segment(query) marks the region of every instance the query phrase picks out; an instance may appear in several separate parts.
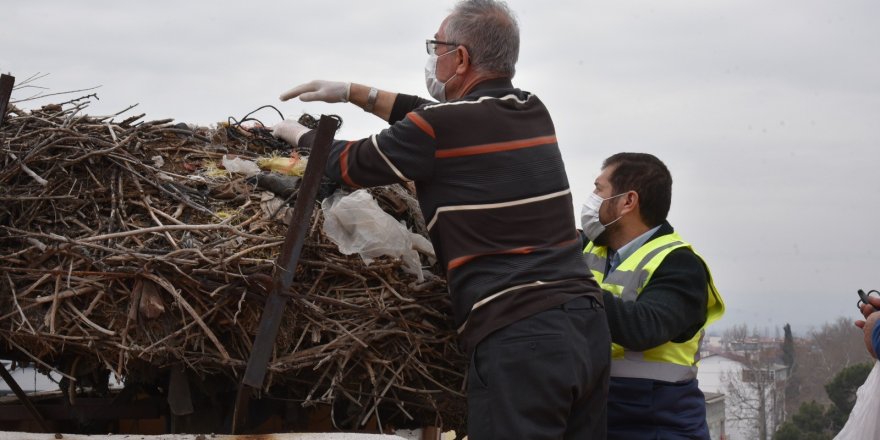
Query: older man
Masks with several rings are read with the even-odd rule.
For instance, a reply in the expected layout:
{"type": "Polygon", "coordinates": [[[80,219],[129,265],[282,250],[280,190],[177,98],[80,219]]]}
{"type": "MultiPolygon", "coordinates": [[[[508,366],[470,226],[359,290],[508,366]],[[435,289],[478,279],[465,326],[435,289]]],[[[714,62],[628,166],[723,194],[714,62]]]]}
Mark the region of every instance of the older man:
{"type": "MultiPolygon", "coordinates": [[[[598,286],[582,265],[568,182],[550,115],[538,97],[511,85],[519,50],[519,30],[515,18],[504,3],[490,0],[471,0],[459,2],[426,45],[429,57],[425,71],[426,85],[435,102],[351,83],[312,80],[281,95],[283,100],[299,97],[302,101],[350,102],[390,122],[390,127],[364,139],[333,142],[327,175],[353,188],[414,181],[419,201],[439,260],[446,274],[461,345],[471,358],[468,375],[468,435],[472,440],[514,438],[520,439],[605,438],[605,410],[610,340],[598,286]]],[[[315,135],[292,120],[274,127],[275,134],[293,144],[311,144],[315,135]]]]}
{"type": "Polygon", "coordinates": [[[584,232],[590,241],[584,251],[587,265],[601,285],[613,343],[610,386],[608,398],[608,439],[632,440],[665,439],[709,439],[703,394],[698,387],[696,377],[700,346],[705,326],[723,315],[724,305],[705,262],[682,237],[676,233],[666,219],[671,204],[672,178],[666,166],[655,156],[643,153],[619,153],[605,160],[601,173],[595,181],[595,190],[584,207],[581,220],[584,232]]]}

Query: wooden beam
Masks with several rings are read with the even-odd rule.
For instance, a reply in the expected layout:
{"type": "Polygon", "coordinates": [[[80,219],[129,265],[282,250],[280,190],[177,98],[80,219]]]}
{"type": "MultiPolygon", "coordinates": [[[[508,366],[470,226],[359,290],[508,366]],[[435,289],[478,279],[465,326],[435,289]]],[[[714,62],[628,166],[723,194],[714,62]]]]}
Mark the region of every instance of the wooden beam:
{"type": "Polygon", "coordinates": [[[8,104],[11,97],[11,93],[14,86],[15,78],[10,75],[2,74],[0,77],[0,126],[2,126],[6,113],[8,104]]]}

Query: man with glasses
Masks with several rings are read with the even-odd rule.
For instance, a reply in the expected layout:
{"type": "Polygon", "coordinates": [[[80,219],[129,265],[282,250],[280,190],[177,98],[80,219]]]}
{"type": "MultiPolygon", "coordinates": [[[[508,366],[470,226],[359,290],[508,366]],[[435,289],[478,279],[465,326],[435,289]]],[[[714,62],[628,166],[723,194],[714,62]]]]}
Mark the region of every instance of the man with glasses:
{"type": "MultiPolygon", "coordinates": [[[[540,99],[511,85],[519,50],[519,31],[516,19],[504,3],[492,0],[468,0],[458,3],[426,45],[429,57],[425,70],[426,87],[436,102],[352,83],[314,81],[298,86],[282,95],[282,100],[298,97],[304,101],[351,102],[391,123],[378,134],[352,141],[334,140],[326,175],[354,188],[413,181],[435,250],[446,275],[461,346],[471,359],[468,374],[468,437],[473,440],[496,439],[604,439],[610,339],[598,285],[582,265],[579,237],[575,226],[571,195],[551,117],[540,99]]],[[[275,135],[293,144],[311,145],[316,134],[293,121],[286,121],[273,128],[275,135]]]]}

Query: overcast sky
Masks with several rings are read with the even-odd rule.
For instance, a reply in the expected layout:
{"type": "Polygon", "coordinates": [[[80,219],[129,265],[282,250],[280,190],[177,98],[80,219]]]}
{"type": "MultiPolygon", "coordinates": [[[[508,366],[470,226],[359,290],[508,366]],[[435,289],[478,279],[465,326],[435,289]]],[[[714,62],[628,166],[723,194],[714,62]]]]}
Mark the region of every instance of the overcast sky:
{"type": "MultiPolygon", "coordinates": [[[[880,29],[880,3],[875,0],[552,1],[510,0],[520,21],[522,44],[515,85],[539,95],[552,113],[577,208],[588,195],[603,158],[620,151],[642,151],[657,155],[669,166],[674,178],[671,224],[706,258],[728,307],[727,315],[710,329],[718,331],[741,322],[773,334],[776,328],[791,322],[797,335],[842,316],[857,318],[856,289],[880,289],[880,29]]],[[[53,93],[101,85],[88,113],[113,114],[137,102],[138,107],[126,115],[145,112],[147,120],[169,118],[201,126],[241,116],[262,105],[275,104],[289,118],[303,113],[338,113],[345,121],[340,138],[361,138],[381,129],[384,123],[353,106],[277,101],[280,93],[312,78],[352,81],[426,97],[423,72],[425,61],[424,39],[432,37],[454,2],[417,0],[337,0],[272,2],[186,1],[159,0],[147,2],[93,1],[16,1],[3,4],[0,31],[0,72],[13,74],[20,81],[36,73],[50,74],[36,83],[53,93]]],[[[26,108],[76,97],[66,96],[21,103],[26,108]]],[[[268,125],[277,121],[277,115],[265,111],[258,114],[268,125]]],[[[19,89],[12,100],[26,98],[36,90],[19,89]]]]}

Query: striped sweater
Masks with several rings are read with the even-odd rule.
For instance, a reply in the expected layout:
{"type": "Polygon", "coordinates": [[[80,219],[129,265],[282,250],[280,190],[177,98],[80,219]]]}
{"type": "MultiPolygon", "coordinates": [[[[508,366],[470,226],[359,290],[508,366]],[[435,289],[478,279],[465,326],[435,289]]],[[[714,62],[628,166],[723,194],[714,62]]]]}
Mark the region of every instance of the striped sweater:
{"type": "MultiPolygon", "coordinates": [[[[326,175],[351,187],[367,187],[413,181],[437,256],[445,271],[461,345],[469,353],[483,337],[497,329],[582,295],[602,300],[600,289],[584,266],[581,254],[581,241],[575,226],[571,195],[550,114],[536,95],[513,88],[509,79],[496,79],[479,83],[467,96],[455,101],[436,103],[407,95],[398,95],[390,119],[391,125],[374,136],[355,141],[334,140],[326,175]]],[[[314,131],[302,138],[301,143],[314,141],[314,131]]]]}

